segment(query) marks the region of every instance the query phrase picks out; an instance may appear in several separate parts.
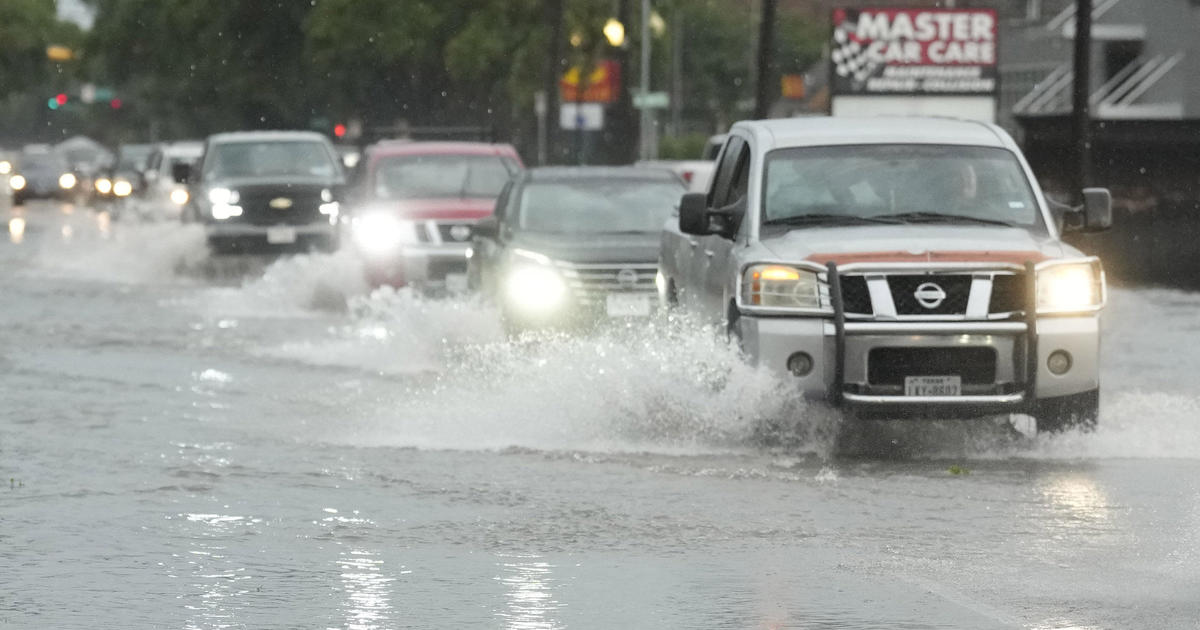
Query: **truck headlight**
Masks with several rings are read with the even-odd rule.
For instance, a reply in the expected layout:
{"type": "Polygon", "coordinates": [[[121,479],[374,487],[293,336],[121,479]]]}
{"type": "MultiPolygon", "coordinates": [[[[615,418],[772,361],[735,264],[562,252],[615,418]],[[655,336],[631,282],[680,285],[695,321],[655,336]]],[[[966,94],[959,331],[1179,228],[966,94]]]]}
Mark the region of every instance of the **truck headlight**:
{"type": "Polygon", "coordinates": [[[403,245],[418,242],[415,224],[410,221],[403,220],[388,212],[373,212],[356,217],[353,224],[353,233],[356,242],[363,251],[371,255],[378,255],[392,253],[403,245]]]}
{"type": "Polygon", "coordinates": [[[743,273],[742,284],[742,303],[748,306],[801,309],[822,309],[821,284],[815,272],[785,265],[766,264],[748,266],[743,273]]]}
{"type": "Polygon", "coordinates": [[[238,203],[240,199],[240,194],[235,190],[219,187],[208,190],[208,198],[211,203],[215,205],[233,205],[238,203]]]}
{"type": "Polygon", "coordinates": [[[510,259],[504,279],[504,290],[510,304],[520,310],[537,313],[544,313],[560,306],[566,296],[567,290],[565,282],[548,257],[539,253],[515,249],[510,252],[510,259]]]}
{"type": "Polygon", "coordinates": [[[1040,268],[1037,272],[1037,312],[1042,313],[1067,313],[1093,311],[1102,307],[1105,299],[1105,277],[1098,258],[1089,260],[1059,263],[1055,262],[1040,268]]]}

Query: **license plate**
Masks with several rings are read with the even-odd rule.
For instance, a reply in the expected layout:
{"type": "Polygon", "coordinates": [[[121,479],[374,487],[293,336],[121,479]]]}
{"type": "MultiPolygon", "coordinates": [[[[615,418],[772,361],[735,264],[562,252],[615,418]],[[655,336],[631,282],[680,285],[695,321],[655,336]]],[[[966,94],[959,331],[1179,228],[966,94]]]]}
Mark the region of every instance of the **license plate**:
{"type": "Polygon", "coordinates": [[[652,305],[650,295],[640,294],[632,294],[612,293],[607,296],[606,306],[608,317],[644,317],[650,315],[652,305]]]}
{"type": "Polygon", "coordinates": [[[468,286],[467,275],[459,273],[446,274],[445,281],[445,287],[447,291],[459,293],[467,291],[468,286]]]}
{"type": "Polygon", "coordinates": [[[910,376],[905,378],[905,396],[961,396],[961,376],[910,376]]]}
{"type": "Polygon", "coordinates": [[[273,244],[288,244],[296,242],[297,236],[295,228],[289,227],[268,227],[266,234],[268,243],[273,244]]]}

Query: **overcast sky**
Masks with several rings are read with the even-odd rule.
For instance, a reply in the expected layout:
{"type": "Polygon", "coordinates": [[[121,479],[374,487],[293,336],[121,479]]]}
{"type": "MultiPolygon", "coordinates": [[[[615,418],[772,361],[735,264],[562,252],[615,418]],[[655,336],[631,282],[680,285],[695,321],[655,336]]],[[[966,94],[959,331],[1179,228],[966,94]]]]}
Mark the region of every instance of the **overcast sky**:
{"type": "Polygon", "coordinates": [[[57,0],[57,14],[60,19],[72,21],[78,24],[86,30],[90,28],[93,22],[94,18],[93,12],[80,0],[57,0]]]}

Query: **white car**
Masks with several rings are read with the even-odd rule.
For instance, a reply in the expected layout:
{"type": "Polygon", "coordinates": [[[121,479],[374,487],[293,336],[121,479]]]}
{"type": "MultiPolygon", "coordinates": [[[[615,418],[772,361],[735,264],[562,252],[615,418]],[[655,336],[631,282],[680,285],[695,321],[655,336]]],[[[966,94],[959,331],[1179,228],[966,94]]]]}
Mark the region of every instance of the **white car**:
{"type": "Polygon", "coordinates": [[[1101,263],[1061,241],[1060,222],[1092,231],[1111,225],[1111,197],[1105,189],[1084,190],[1085,206],[1062,216],[1053,215],[1024,157],[1007,133],[993,125],[947,119],[897,118],[859,119],[807,118],[737,123],[724,143],[710,190],[683,196],[678,224],[665,229],[660,248],[660,301],[724,324],[750,360],[793,378],[798,392],[869,417],[963,417],[1024,412],[1036,417],[1040,431],[1095,426],[1099,405],[1099,315],[1107,296],[1101,263]]]}
{"type": "Polygon", "coordinates": [[[143,218],[159,220],[171,220],[178,221],[182,210],[189,200],[189,193],[186,181],[178,181],[181,167],[191,167],[198,163],[203,154],[204,144],[200,141],[182,141],[162,144],[149,156],[144,174],[145,188],[136,204],[139,213],[143,218]]]}

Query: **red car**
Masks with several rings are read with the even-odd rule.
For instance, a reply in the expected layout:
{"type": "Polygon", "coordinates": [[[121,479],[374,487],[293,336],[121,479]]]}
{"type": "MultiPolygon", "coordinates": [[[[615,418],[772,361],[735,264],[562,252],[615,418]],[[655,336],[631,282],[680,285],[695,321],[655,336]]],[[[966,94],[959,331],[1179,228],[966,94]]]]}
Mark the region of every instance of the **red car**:
{"type": "Polygon", "coordinates": [[[384,141],[367,148],[361,164],[361,173],[352,196],[351,220],[352,240],[366,262],[368,281],[374,285],[411,286],[428,290],[462,291],[466,289],[467,258],[476,222],[492,214],[496,200],[512,176],[523,169],[522,161],[513,146],[504,143],[384,141]]]}

